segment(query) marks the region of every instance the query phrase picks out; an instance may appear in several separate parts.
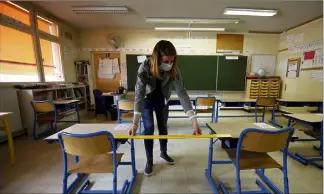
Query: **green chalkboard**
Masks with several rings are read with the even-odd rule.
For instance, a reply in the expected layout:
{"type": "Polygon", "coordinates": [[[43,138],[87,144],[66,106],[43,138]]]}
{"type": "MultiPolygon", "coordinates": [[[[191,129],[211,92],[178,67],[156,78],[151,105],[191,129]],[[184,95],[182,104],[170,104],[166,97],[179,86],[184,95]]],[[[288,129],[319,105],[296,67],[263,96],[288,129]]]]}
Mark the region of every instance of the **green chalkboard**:
{"type": "MultiPolygon", "coordinates": [[[[127,87],[128,91],[133,91],[135,90],[135,86],[137,77],[137,73],[138,69],[141,64],[137,62],[137,56],[140,56],[138,55],[126,55],[127,69],[127,87]]],[[[149,57],[148,55],[147,57],[149,57]]]]}
{"type": "Polygon", "coordinates": [[[178,58],[177,63],[179,67],[183,80],[186,89],[189,90],[215,90],[216,86],[217,59],[219,57],[215,56],[211,56],[187,55],[179,55],[178,58]]]}
{"type": "MultiPolygon", "coordinates": [[[[216,90],[216,83],[217,61],[217,56],[203,56],[195,55],[189,56],[191,55],[179,55],[177,61],[185,86],[187,90],[216,90]]],[[[130,91],[134,91],[135,87],[136,79],[137,75],[137,71],[140,65],[137,61],[137,55],[126,55],[127,67],[127,81],[128,85],[127,89],[130,91]]]]}
{"type": "Polygon", "coordinates": [[[244,91],[245,89],[246,77],[247,57],[245,56],[240,56],[236,59],[232,57],[223,56],[219,56],[218,62],[217,81],[217,91],[244,91]]]}

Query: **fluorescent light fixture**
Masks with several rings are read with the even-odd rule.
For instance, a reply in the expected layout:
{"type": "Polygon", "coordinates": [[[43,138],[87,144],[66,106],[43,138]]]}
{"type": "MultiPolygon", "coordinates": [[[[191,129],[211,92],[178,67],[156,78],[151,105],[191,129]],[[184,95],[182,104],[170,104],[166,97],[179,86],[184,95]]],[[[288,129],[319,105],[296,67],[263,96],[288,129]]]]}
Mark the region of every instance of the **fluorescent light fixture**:
{"type": "Polygon", "coordinates": [[[223,13],[223,14],[228,15],[235,15],[252,16],[273,16],[277,14],[278,10],[271,10],[253,9],[249,9],[231,8],[226,8],[223,13]]]}
{"type": "Polygon", "coordinates": [[[235,24],[239,23],[239,20],[233,19],[204,19],[186,18],[146,18],[146,22],[149,23],[180,23],[185,24],[189,23],[196,24],[235,24]]]}
{"type": "Polygon", "coordinates": [[[123,13],[128,12],[128,8],[126,7],[102,7],[104,6],[96,7],[90,7],[76,6],[72,6],[72,9],[75,13],[80,14],[103,13],[123,13]]]}
{"type": "Polygon", "coordinates": [[[196,28],[180,27],[155,27],[155,30],[160,31],[225,31],[225,28],[196,28]]]}

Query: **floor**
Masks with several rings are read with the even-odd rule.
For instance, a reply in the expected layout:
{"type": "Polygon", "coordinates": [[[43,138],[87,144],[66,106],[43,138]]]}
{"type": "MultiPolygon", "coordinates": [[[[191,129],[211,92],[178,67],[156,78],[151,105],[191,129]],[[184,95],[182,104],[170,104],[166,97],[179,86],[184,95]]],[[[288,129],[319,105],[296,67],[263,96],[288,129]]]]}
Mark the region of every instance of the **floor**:
{"type": "MultiPolygon", "coordinates": [[[[176,161],[176,165],[170,166],[161,161],[159,157],[159,142],[155,140],[154,155],[154,174],[150,177],[144,177],[143,172],[145,165],[145,157],[143,141],[138,139],[135,143],[136,157],[136,165],[139,173],[134,187],[132,193],[212,193],[211,188],[204,174],[205,169],[207,166],[208,146],[210,142],[206,139],[188,139],[184,140],[169,140],[168,147],[168,152],[176,161]]],[[[0,144],[0,193],[61,193],[62,163],[62,156],[60,148],[58,144],[49,144],[41,140],[35,141],[25,135],[14,140],[15,144],[17,162],[13,167],[9,163],[9,156],[7,144],[0,144]]],[[[291,193],[322,193],[323,183],[323,171],[309,165],[305,166],[289,158],[288,163],[289,180],[291,193]]],[[[213,167],[213,177],[217,180],[222,180],[230,191],[235,191],[235,170],[232,165],[228,164],[213,167]]],[[[191,134],[192,127],[188,119],[169,119],[169,134],[191,134]]],[[[110,174],[92,174],[89,178],[93,183],[92,189],[110,189],[112,181],[110,174]]],[[[257,175],[252,171],[243,171],[241,177],[243,189],[257,189],[255,182],[257,175]]],[[[310,155],[315,154],[311,148],[314,143],[303,143],[299,142],[290,144],[290,149],[310,155]]],[[[278,186],[282,191],[282,173],[278,170],[267,170],[266,173],[278,186]]],[[[119,179],[119,188],[121,187],[124,180],[130,176],[131,172],[130,167],[121,166],[118,171],[119,179]]],[[[223,159],[227,159],[226,153],[222,150],[219,141],[215,146],[214,158],[223,159]]],[[[95,118],[90,114],[82,118],[82,122],[86,123],[103,122],[107,122],[104,117],[95,118]]],[[[218,122],[254,122],[253,118],[221,118],[218,122]]],[[[129,147],[125,144],[120,147],[119,152],[125,152],[123,160],[130,160],[129,147]]],[[[205,125],[208,120],[204,119],[199,119],[204,134],[209,132],[205,125]]],[[[272,153],[271,155],[281,164],[282,157],[282,153],[272,153]]],[[[286,125],[286,119],[280,117],[276,120],[281,124],[286,125]]],[[[221,114],[237,114],[238,111],[227,111],[221,114]]],[[[296,129],[306,128],[305,126],[295,125],[296,129]]]]}

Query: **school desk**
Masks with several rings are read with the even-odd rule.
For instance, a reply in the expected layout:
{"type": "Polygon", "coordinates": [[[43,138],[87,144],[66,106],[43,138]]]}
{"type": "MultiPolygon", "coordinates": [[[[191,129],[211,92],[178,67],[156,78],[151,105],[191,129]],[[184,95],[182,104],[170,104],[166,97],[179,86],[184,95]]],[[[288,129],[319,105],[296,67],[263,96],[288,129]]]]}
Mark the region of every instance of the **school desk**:
{"type": "Polygon", "coordinates": [[[292,121],[299,122],[307,125],[316,126],[321,129],[320,130],[316,137],[313,136],[317,134],[315,134],[314,131],[304,131],[304,133],[308,136],[314,138],[309,138],[294,140],[297,141],[320,141],[320,145],[319,147],[315,146],[313,146],[314,149],[319,151],[321,156],[317,157],[307,157],[297,153],[294,153],[288,152],[288,155],[292,158],[305,165],[310,164],[315,166],[318,168],[323,169],[323,165],[321,165],[315,162],[316,161],[323,161],[323,114],[311,113],[297,113],[295,114],[284,114],[284,117],[288,118],[288,127],[292,125],[292,121]]]}
{"type": "MultiPolygon", "coordinates": [[[[322,98],[304,98],[292,97],[290,98],[285,98],[277,99],[278,103],[280,106],[289,107],[304,107],[306,106],[311,107],[313,106],[318,108],[318,111],[320,111],[322,110],[323,100],[322,98]]],[[[289,110],[282,109],[281,111],[291,113],[293,113],[289,110]]]]}
{"type": "Polygon", "coordinates": [[[114,105],[117,105],[117,101],[121,99],[123,95],[126,95],[124,94],[120,94],[113,92],[109,92],[107,93],[102,93],[102,96],[109,97],[113,97],[114,101],[114,105]]]}
{"type": "Polygon", "coordinates": [[[14,148],[12,136],[10,127],[9,122],[8,115],[13,114],[10,112],[0,112],[0,119],[2,122],[4,126],[3,128],[0,128],[0,130],[4,130],[5,134],[7,135],[9,148],[10,152],[10,158],[12,166],[14,163],[15,165],[15,159],[14,148]]]}
{"type": "MultiPolygon", "coordinates": [[[[100,131],[109,131],[113,135],[115,139],[120,140],[126,140],[130,144],[131,162],[121,162],[120,165],[130,165],[132,169],[132,177],[130,181],[127,189],[127,193],[131,193],[133,185],[134,185],[136,176],[137,175],[137,171],[135,163],[135,154],[134,139],[176,139],[199,138],[216,138],[223,137],[221,138],[230,137],[230,135],[226,133],[227,134],[206,134],[197,136],[189,134],[180,135],[182,134],[172,135],[172,134],[160,136],[161,135],[156,135],[148,136],[144,135],[128,136],[128,129],[127,124],[76,124],[63,130],[44,139],[50,143],[58,141],[58,134],[62,132],[74,133],[75,134],[83,134],[94,133],[100,131]]],[[[72,187],[83,177],[79,175],[73,182],[72,187]]]]}
{"type": "MultiPolygon", "coordinates": [[[[242,131],[247,128],[256,128],[266,130],[278,130],[278,128],[269,125],[265,123],[207,123],[206,125],[210,130],[210,134],[221,134],[225,133],[230,135],[230,137],[220,137],[214,140],[211,137],[209,147],[208,164],[207,168],[205,171],[205,173],[214,192],[215,193],[219,193],[214,180],[212,177],[212,166],[214,165],[227,164],[232,164],[232,160],[213,160],[214,146],[215,142],[219,139],[224,141],[225,140],[237,140],[239,137],[242,131]]],[[[276,186],[268,179],[261,173],[260,174],[257,170],[257,173],[263,181],[265,181],[271,189],[275,190],[274,189],[276,186]]]]}

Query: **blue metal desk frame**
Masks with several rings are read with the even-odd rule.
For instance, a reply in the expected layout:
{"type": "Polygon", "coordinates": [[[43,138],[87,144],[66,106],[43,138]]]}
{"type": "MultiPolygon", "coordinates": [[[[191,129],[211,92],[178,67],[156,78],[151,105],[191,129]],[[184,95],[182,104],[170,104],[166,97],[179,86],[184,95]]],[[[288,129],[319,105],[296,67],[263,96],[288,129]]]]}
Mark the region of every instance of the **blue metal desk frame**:
{"type": "MultiPolygon", "coordinates": [[[[130,144],[131,156],[131,161],[129,162],[120,162],[119,165],[130,165],[132,169],[132,176],[129,182],[129,184],[127,188],[126,187],[127,194],[131,194],[133,186],[134,186],[135,180],[138,172],[136,168],[135,158],[135,154],[134,139],[130,139],[130,140],[126,142],[130,144]]],[[[77,174],[77,176],[73,181],[68,188],[68,193],[69,193],[74,189],[75,189],[77,183],[87,176],[86,174],[77,174]]],[[[86,187],[87,187],[89,183],[90,182],[86,181],[79,187],[78,191],[82,190],[86,187]]],[[[49,143],[58,143],[58,139],[54,140],[44,140],[47,141],[49,143]]],[[[79,160],[78,156],[74,158],[75,163],[77,163],[79,160]]],[[[117,150],[118,148],[120,146],[117,146],[117,150]]],[[[123,189],[124,191],[124,188],[123,189]]]]}
{"type": "MultiPolygon", "coordinates": [[[[318,139],[298,139],[294,141],[320,141],[320,146],[313,146],[313,150],[314,149],[320,152],[320,156],[318,157],[309,157],[301,155],[301,154],[289,152],[288,150],[287,155],[304,165],[312,164],[310,165],[312,165],[323,170],[323,165],[321,165],[315,162],[316,161],[323,161],[323,124],[323,120],[322,122],[320,132],[321,132],[321,136],[322,138],[318,139]]],[[[311,123],[309,122],[297,119],[298,118],[289,117],[289,115],[285,115],[286,118],[288,118],[288,123],[287,127],[290,127],[292,122],[293,121],[294,121],[306,124],[307,125],[311,125],[311,123]]]]}

